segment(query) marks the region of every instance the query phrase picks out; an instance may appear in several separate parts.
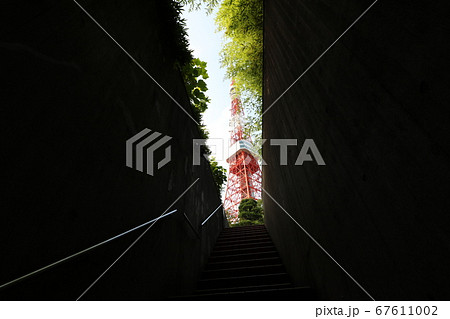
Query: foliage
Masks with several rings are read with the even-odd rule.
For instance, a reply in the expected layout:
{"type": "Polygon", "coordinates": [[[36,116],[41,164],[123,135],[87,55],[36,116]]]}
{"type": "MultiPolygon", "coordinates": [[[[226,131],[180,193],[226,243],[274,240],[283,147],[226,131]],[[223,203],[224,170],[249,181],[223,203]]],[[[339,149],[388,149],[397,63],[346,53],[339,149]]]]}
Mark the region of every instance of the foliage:
{"type": "Polygon", "coordinates": [[[239,206],[239,222],[233,226],[242,226],[253,225],[264,224],[264,217],[262,205],[262,201],[260,200],[257,201],[253,199],[250,198],[242,200],[239,206]]]}
{"type": "Polygon", "coordinates": [[[235,84],[237,88],[242,94],[248,93],[243,102],[248,102],[259,103],[262,95],[262,85],[263,31],[263,2],[260,0],[224,0],[219,9],[216,18],[216,23],[219,31],[224,31],[226,40],[223,48],[221,52],[221,61],[223,66],[227,68],[227,76],[235,80],[235,84]]]}
{"type": "MultiPolygon", "coordinates": [[[[171,0],[167,1],[158,1],[157,4],[161,11],[159,16],[162,27],[161,33],[166,35],[162,42],[165,55],[173,60],[175,65],[180,71],[184,80],[190,103],[192,106],[193,116],[199,124],[200,136],[203,140],[208,138],[208,132],[202,122],[202,113],[207,109],[207,105],[210,100],[205,94],[207,90],[207,86],[204,80],[208,78],[206,67],[206,63],[197,58],[193,58],[192,51],[188,49],[189,43],[187,33],[186,22],[181,16],[184,9],[181,1],[171,0]]],[[[204,154],[209,154],[209,148],[203,147],[204,154]]]]}
{"type": "MultiPolygon", "coordinates": [[[[180,68],[189,98],[190,103],[193,108],[193,116],[199,124],[199,127],[202,139],[208,139],[209,134],[202,122],[202,114],[207,110],[210,99],[205,94],[208,89],[205,80],[209,77],[206,68],[207,63],[197,58],[194,58],[180,68]]],[[[209,154],[210,152],[206,145],[201,149],[205,149],[204,153],[209,154]]]]}
{"type": "Polygon", "coordinates": [[[183,66],[181,69],[186,87],[189,97],[191,104],[193,105],[196,112],[196,116],[201,120],[201,113],[205,112],[208,106],[210,99],[204,94],[208,89],[205,80],[209,78],[206,68],[207,63],[202,61],[198,58],[194,58],[183,66]]]}
{"type": "MultiPolygon", "coordinates": [[[[260,144],[262,127],[262,92],[263,60],[263,0],[180,0],[176,1],[170,0],[170,2],[175,3],[175,10],[180,13],[183,6],[193,10],[205,9],[208,14],[212,12],[214,8],[219,7],[215,20],[219,31],[224,31],[225,41],[221,54],[221,65],[226,68],[226,76],[230,79],[234,79],[236,89],[240,92],[242,101],[245,108],[247,116],[244,130],[247,136],[252,136],[256,145],[260,144]]],[[[179,25],[183,25],[178,42],[182,43],[184,47],[188,48],[185,32],[185,22],[179,18],[179,25]]],[[[202,106],[195,101],[191,100],[196,108],[196,118],[200,123],[202,106]]],[[[206,130],[202,126],[202,132],[207,136],[206,130]]],[[[184,70],[183,73],[189,74],[189,70],[184,70]]],[[[186,60],[181,65],[185,68],[186,60]]],[[[200,89],[199,95],[205,91],[200,89]]]]}
{"type": "MultiPolygon", "coordinates": [[[[206,96],[207,86],[205,80],[209,77],[206,69],[207,64],[199,59],[192,57],[192,52],[188,49],[189,43],[187,36],[185,20],[181,18],[184,3],[202,2],[199,0],[191,0],[181,1],[169,0],[168,2],[164,1],[158,1],[158,4],[162,10],[160,16],[166,37],[167,41],[163,43],[164,51],[166,55],[174,61],[174,65],[178,67],[182,75],[186,88],[187,93],[194,112],[194,118],[200,123],[199,127],[201,138],[208,139],[208,133],[205,127],[202,123],[202,114],[207,110],[210,99],[206,96]]],[[[213,157],[210,161],[210,166],[217,189],[220,196],[224,184],[226,180],[226,170],[221,166],[217,162],[213,157]]],[[[204,3],[208,2],[212,9],[219,0],[203,0],[204,3]]],[[[201,154],[210,154],[210,151],[206,145],[202,145],[201,154]]]]}
{"type": "Polygon", "coordinates": [[[206,6],[206,11],[208,14],[212,13],[213,9],[220,3],[220,0],[180,0],[180,3],[184,5],[189,5],[189,9],[192,10],[198,10],[200,9],[204,6],[206,6]]]}
{"type": "Polygon", "coordinates": [[[226,169],[219,165],[214,157],[210,157],[210,164],[213,177],[215,183],[220,194],[222,191],[227,178],[226,173],[226,169]]]}
{"type": "Polygon", "coordinates": [[[234,79],[236,89],[240,92],[242,101],[246,109],[247,117],[245,130],[248,135],[253,135],[254,139],[260,139],[262,118],[262,88],[263,66],[263,0],[223,0],[216,17],[216,23],[219,31],[224,31],[225,41],[221,54],[221,65],[226,68],[226,76],[231,79],[234,79]]]}
{"type": "Polygon", "coordinates": [[[156,4],[158,12],[158,22],[157,24],[160,28],[159,33],[165,35],[160,40],[164,51],[164,55],[176,65],[180,66],[185,64],[192,60],[192,53],[189,49],[189,44],[185,21],[181,16],[184,9],[183,8],[182,4],[175,0],[170,0],[168,1],[157,1],[156,4]]]}

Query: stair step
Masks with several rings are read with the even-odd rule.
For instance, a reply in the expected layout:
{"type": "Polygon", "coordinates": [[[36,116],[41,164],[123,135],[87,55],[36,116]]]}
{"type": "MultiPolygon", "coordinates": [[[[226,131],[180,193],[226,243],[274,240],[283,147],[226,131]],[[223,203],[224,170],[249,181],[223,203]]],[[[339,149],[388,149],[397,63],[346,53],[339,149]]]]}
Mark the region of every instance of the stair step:
{"type": "Polygon", "coordinates": [[[239,292],[246,291],[256,290],[273,289],[291,288],[294,287],[291,282],[285,282],[287,283],[283,283],[264,285],[253,285],[249,286],[231,287],[226,288],[206,289],[200,289],[195,291],[194,294],[198,294],[202,295],[206,294],[225,293],[239,292]]]}
{"type": "Polygon", "coordinates": [[[313,300],[314,295],[309,287],[294,287],[285,269],[267,230],[263,224],[256,226],[244,226],[229,228],[222,231],[217,240],[213,251],[203,272],[194,295],[175,297],[174,300],[234,300],[238,301],[243,300],[313,300]]]}
{"type": "Polygon", "coordinates": [[[219,235],[223,236],[236,235],[255,234],[267,233],[269,232],[265,229],[256,229],[254,230],[240,230],[228,231],[224,231],[219,235]]]}
{"type": "Polygon", "coordinates": [[[215,262],[211,262],[207,264],[206,271],[211,270],[221,269],[228,268],[235,268],[248,266],[249,267],[254,266],[267,265],[271,265],[280,264],[282,260],[278,257],[269,257],[267,258],[245,259],[241,260],[227,261],[215,262]]]}
{"type": "Polygon", "coordinates": [[[238,241],[239,241],[264,238],[271,238],[268,233],[263,233],[265,234],[253,234],[242,236],[220,236],[217,240],[217,242],[238,241]]]}
{"type": "Polygon", "coordinates": [[[215,249],[211,255],[211,257],[223,256],[240,254],[244,254],[261,252],[276,251],[275,247],[272,245],[267,245],[262,247],[244,248],[239,248],[216,251],[215,249]]]}
{"type": "Polygon", "coordinates": [[[254,259],[264,258],[275,257],[279,257],[278,253],[275,249],[268,251],[260,251],[248,253],[248,252],[241,253],[240,254],[238,250],[235,254],[224,255],[220,256],[212,256],[209,258],[209,262],[226,262],[239,261],[251,258],[254,259]]]}
{"type": "Polygon", "coordinates": [[[269,235],[257,235],[259,236],[254,236],[243,238],[237,238],[233,237],[231,238],[219,239],[216,241],[216,245],[220,245],[224,243],[233,243],[250,242],[254,242],[266,240],[271,240],[271,239],[269,235]]]}
{"type": "Polygon", "coordinates": [[[199,294],[188,296],[182,300],[221,301],[308,301],[315,300],[313,297],[314,295],[312,291],[309,287],[291,287],[289,288],[273,289],[251,290],[247,290],[236,292],[226,292],[206,294],[199,294]]]}
{"type": "Polygon", "coordinates": [[[199,289],[216,288],[223,288],[245,286],[258,285],[275,284],[289,282],[289,278],[286,272],[276,273],[260,275],[238,276],[234,277],[230,277],[207,279],[201,279],[199,283],[199,289]]]}
{"type": "Polygon", "coordinates": [[[251,227],[253,228],[240,228],[242,229],[231,228],[222,231],[221,235],[236,234],[246,233],[261,232],[267,232],[267,229],[264,227],[258,228],[254,227],[256,228],[251,227]]]}
{"type": "Polygon", "coordinates": [[[219,241],[232,240],[243,240],[261,237],[265,236],[270,238],[269,234],[267,232],[261,233],[263,232],[259,233],[256,233],[244,234],[227,236],[223,235],[224,236],[219,236],[217,240],[219,241]]]}
{"type": "Polygon", "coordinates": [[[265,225],[250,225],[246,226],[242,226],[230,227],[226,228],[223,230],[224,232],[227,231],[237,230],[254,229],[258,229],[263,228],[261,229],[266,229],[265,225]]]}
{"type": "Polygon", "coordinates": [[[236,230],[224,231],[219,235],[234,235],[245,234],[262,233],[266,233],[268,232],[267,229],[262,229],[254,229],[236,230]]]}
{"type": "Polygon", "coordinates": [[[239,276],[264,275],[284,272],[285,270],[282,264],[277,264],[273,265],[266,265],[246,267],[230,268],[219,269],[213,270],[204,271],[201,278],[206,279],[223,278],[239,276]]]}
{"type": "Polygon", "coordinates": [[[244,243],[246,242],[234,244],[228,244],[216,245],[214,249],[214,251],[218,251],[235,249],[246,248],[252,248],[269,246],[273,246],[273,242],[270,240],[266,240],[264,241],[256,242],[244,243]]]}

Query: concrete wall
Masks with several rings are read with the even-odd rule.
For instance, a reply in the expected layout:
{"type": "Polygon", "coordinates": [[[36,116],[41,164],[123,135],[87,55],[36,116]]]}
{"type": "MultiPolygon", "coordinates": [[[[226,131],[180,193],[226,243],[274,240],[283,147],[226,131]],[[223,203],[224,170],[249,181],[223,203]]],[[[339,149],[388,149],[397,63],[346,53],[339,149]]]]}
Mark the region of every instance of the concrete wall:
{"type": "MultiPolygon", "coordinates": [[[[449,162],[450,136],[448,127],[450,98],[449,93],[448,11],[445,1],[415,1],[380,1],[298,82],[263,117],[263,138],[298,138],[300,146],[289,146],[287,166],[279,166],[279,147],[264,144],[263,157],[268,164],[263,171],[265,188],[374,298],[391,300],[450,299],[448,270],[450,266],[449,162]],[[313,138],[327,165],[307,162],[302,166],[293,165],[305,138],[313,138]]],[[[264,105],[265,110],[353,21],[370,5],[371,1],[348,1],[266,0],[265,4],[264,105]]],[[[369,299],[366,295],[321,251],[306,236],[266,194],[264,198],[266,224],[296,284],[308,283],[315,288],[322,299],[369,299]]]]}
{"type": "MultiPolygon", "coordinates": [[[[192,138],[199,138],[199,132],[195,123],[87,17],[73,1],[11,1],[0,9],[1,104],[2,152],[2,201],[0,243],[1,259],[0,284],[4,283],[143,223],[162,214],[192,182],[201,178],[173,207],[180,213],[158,223],[86,294],[85,299],[104,300],[152,300],[191,292],[223,223],[221,214],[215,215],[203,229],[202,241],[197,238],[182,217],[184,212],[197,227],[220,203],[208,164],[204,159],[200,166],[192,166],[192,138]],[[172,160],[152,177],[125,166],[125,141],[146,127],[171,137],[172,160]]],[[[190,112],[187,95],[180,75],[169,58],[161,4],[156,1],[133,0],[129,1],[79,1],[180,104],[190,112]]],[[[140,230],[30,279],[0,291],[0,299],[74,300],[140,235],[140,230]]],[[[163,159],[163,147],[155,156],[163,159]]]]}

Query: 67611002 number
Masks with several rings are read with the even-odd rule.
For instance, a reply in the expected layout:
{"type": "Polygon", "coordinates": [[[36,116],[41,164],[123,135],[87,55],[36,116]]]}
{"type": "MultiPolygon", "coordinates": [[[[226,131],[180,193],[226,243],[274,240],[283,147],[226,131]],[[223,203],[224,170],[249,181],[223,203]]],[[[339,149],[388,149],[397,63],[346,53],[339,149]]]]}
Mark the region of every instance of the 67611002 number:
{"type": "Polygon", "coordinates": [[[437,306],[377,306],[375,311],[377,315],[399,315],[403,316],[407,315],[412,316],[417,315],[417,316],[421,315],[425,315],[436,316],[437,314],[437,306]]]}

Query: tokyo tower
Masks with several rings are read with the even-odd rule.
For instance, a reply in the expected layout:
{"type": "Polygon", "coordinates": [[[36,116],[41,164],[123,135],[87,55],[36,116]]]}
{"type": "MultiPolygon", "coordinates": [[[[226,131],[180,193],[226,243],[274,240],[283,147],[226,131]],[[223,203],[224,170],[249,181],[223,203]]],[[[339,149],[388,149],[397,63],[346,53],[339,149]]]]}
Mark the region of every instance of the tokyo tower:
{"type": "Polygon", "coordinates": [[[238,217],[239,211],[239,205],[242,199],[251,198],[256,200],[261,199],[261,169],[257,160],[258,156],[253,150],[253,146],[250,137],[245,137],[243,133],[244,113],[240,97],[234,86],[234,80],[231,85],[230,93],[231,101],[231,111],[230,130],[231,134],[229,146],[229,158],[226,160],[229,165],[228,177],[224,203],[224,208],[231,223],[235,223],[239,221],[238,217]]]}

